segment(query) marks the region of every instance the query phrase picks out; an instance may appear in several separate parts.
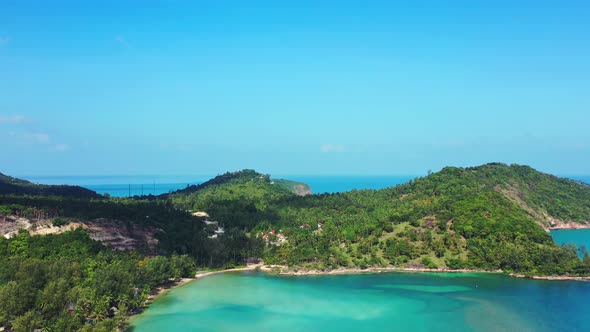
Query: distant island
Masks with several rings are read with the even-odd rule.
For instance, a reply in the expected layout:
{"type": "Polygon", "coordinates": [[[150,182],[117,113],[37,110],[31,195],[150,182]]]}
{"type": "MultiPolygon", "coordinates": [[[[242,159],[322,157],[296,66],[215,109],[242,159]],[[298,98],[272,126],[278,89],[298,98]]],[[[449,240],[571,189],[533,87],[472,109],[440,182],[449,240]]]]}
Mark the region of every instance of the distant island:
{"type": "Polygon", "coordinates": [[[590,227],[590,185],[541,173],[528,166],[491,163],[469,168],[449,167],[401,185],[381,190],[355,190],[343,193],[314,195],[307,184],[279,179],[250,170],[226,173],[201,184],[159,196],[138,196],[131,198],[108,198],[82,187],[38,185],[0,174],[0,326],[22,331],[44,328],[59,331],[108,331],[127,328],[127,316],[137,313],[157,287],[194,276],[198,269],[227,269],[257,263],[269,271],[296,274],[407,269],[423,271],[498,271],[526,277],[575,278],[590,276],[590,257],[585,248],[556,245],[547,231],[553,229],[590,227]]]}

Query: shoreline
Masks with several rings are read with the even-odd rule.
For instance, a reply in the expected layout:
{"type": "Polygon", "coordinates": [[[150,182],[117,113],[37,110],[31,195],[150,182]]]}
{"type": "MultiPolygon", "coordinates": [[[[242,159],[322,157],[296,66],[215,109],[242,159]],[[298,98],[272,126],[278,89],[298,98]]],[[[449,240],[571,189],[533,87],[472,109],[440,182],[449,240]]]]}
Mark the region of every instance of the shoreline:
{"type": "Polygon", "coordinates": [[[183,278],[178,281],[172,281],[157,287],[153,290],[146,300],[144,305],[139,308],[139,310],[130,315],[130,319],[135,319],[141,314],[156,300],[162,296],[173,290],[190,283],[211,275],[226,273],[231,272],[235,272],[252,271],[258,268],[262,267],[263,264],[254,264],[244,267],[240,268],[236,268],[213,271],[197,272],[193,278],[183,278]]]}
{"type": "Polygon", "coordinates": [[[197,279],[195,278],[183,278],[178,281],[172,281],[160,286],[156,287],[151,293],[148,297],[144,306],[145,307],[149,306],[155,299],[165,294],[173,289],[177,288],[197,279]]]}
{"type": "MultiPolygon", "coordinates": [[[[219,274],[235,272],[254,271],[261,271],[265,273],[287,276],[315,276],[338,275],[348,275],[376,273],[462,273],[482,273],[505,274],[503,270],[499,270],[443,269],[413,268],[385,267],[370,267],[365,269],[355,268],[340,268],[326,271],[318,270],[296,270],[284,265],[264,265],[264,263],[258,263],[244,267],[212,271],[197,272],[194,278],[186,278],[157,287],[148,298],[144,306],[139,311],[130,316],[134,318],[142,313],[158,298],[172,290],[206,277],[219,274]]],[[[553,281],[577,281],[590,282],[590,276],[532,276],[514,273],[506,274],[506,275],[512,278],[553,281]]]]}
{"type": "Polygon", "coordinates": [[[191,280],[196,280],[201,279],[208,276],[225,273],[231,272],[252,271],[263,267],[263,263],[248,265],[245,267],[228,269],[213,271],[197,272],[194,279],[191,280]]]}
{"type": "Polygon", "coordinates": [[[566,225],[556,226],[546,228],[547,231],[570,230],[588,229],[590,228],[590,224],[584,224],[568,225],[570,224],[566,225]]]}
{"type": "Polygon", "coordinates": [[[253,264],[245,267],[228,269],[213,271],[207,271],[197,272],[194,277],[190,278],[183,278],[178,281],[172,281],[163,285],[156,287],[148,297],[146,301],[146,307],[159,297],[163,295],[172,290],[208,276],[224,273],[233,272],[251,271],[263,266],[260,264],[253,264]]]}
{"type": "MultiPolygon", "coordinates": [[[[402,273],[484,273],[505,274],[504,270],[442,269],[414,268],[386,267],[370,267],[365,269],[355,268],[341,268],[330,270],[301,270],[283,265],[267,265],[260,263],[238,268],[226,269],[214,271],[209,271],[197,272],[194,278],[183,278],[178,281],[168,283],[158,287],[151,293],[141,311],[135,314],[134,316],[141,313],[158,298],[172,290],[206,277],[219,274],[235,272],[256,271],[256,270],[271,274],[286,276],[315,276],[338,275],[348,275],[376,273],[393,273],[397,272],[402,273]]],[[[514,273],[506,274],[513,278],[554,281],[581,281],[590,282],[590,276],[545,276],[529,275],[514,273]]]]}
{"type": "Polygon", "coordinates": [[[515,278],[529,279],[536,280],[559,281],[579,281],[590,282],[590,276],[527,276],[527,275],[511,273],[509,276],[515,278]]]}
{"type": "Polygon", "coordinates": [[[386,273],[395,272],[418,273],[503,273],[503,270],[482,270],[460,269],[453,270],[451,269],[439,269],[417,268],[384,267],[369,267],[365,269],[355,268],[340,268],[326,271],[318,270],[298,270],[282,265],[265,265],[260,268],[261,271],[280,275],[293,276],[311,276],[334,275],[349,275],[369,273],[386,273]],[[278,272],[277,269],[281,269],[278,272]]]}
{"type": "Polygon", "coordinates": [[[206,272],[197,274],[196,278],[190,280],[195,280],[212,275],[231,272],[250,271],[258,270],[267,273],[286,276],[313,276],[336,275],[349,275],[369,273],[390,273],[394,272],[405,273],[482,273],[505,274],[510,277],[538,280],[559,281],[590,281],[590,276],[543,276],[533,275],[533,276],[515,273],[508,274],[501,270],[487,270],[465,269],[444,269],[412,268],[390,267],[370,267],[365,269],[355,268],[341,268],[330,270],[301,270],[283,265],[265,265],[263,263],[254,265],[248,267],[206,272]]]}

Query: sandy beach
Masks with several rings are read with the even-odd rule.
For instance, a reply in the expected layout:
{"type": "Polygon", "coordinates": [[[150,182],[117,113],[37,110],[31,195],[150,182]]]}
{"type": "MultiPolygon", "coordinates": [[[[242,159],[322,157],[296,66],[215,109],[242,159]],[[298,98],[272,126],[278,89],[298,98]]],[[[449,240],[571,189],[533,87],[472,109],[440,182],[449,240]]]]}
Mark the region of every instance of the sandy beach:
{"type": "Polygon", "coordinates": [[[258,263],[260,264],[254,264],[246,266],[247,267],[237,268],[227,269],[223,270],[213,271],[197,272],[197,273],[194,280],[201,279],[208,276],[224,273],[231,272],[250,271],[255,270],[259,268],[262,269],[263,267],[263,263],[258,263]]]}
{"type": "Polygon", "coordinates": [[[197,272],[194,278],[183,278],[177,282],[172,281],[156,288],[147,299],[147,304],[151,303],[158,297],[164,294],[173,289],[205,277],[217,274],[232,272],[249,271],[257,269],[262,267],[262,264],[253,264],[245,267],[213,271],[209,271],[197,272]]]}
{"type": "Polygon", "coordinates": [[[446,273],[501,273],[504,271],[498,270],[491,271],[481,270],[459,269],[458,270],[444,269],[412,268],[386,267],[370,267],[365,269],[355,268],[341,268],[330,270],[301,270],[282,265],[264,265],[260,267],[261,271],[274,273],[282,275],[303,276],[326,275],[354,274],[371,273],[405,272],[423,272],[446,273]]]}
{"type": "Polygon", "coordinates": [[[196,280],[196,278],[183,278],[178,281],[172,281],[163,285],[160,286],[153,290],[149,297],[148,295],[147,304],[148,304],[152,302],[158,297],[175,288],[179,287],[188,283],[192,281],[196,280]]]}
{"type": "MultiPolygon", "coordinates": [[[[341,268],[327,271],[313,270],[295,270],[286,266],[276,265],[265,265],[259,268],[262,271],[280,274],[281,275],[304,276],[336,275],[349,274],[376,273],[400,272],[413,273],[493,273],[504,273],[504,270],[482,270],[460,269],[453,270],[451,269],[406,268],[390,267],[370,267],[366,269],[352,268],[341,268]]],[[[516,274],[512,273],[508,275],[515,278],[525,278],[538,280],[561,281],[590,281],[590,276],[530,276],[522,274],[516,274]]]]}

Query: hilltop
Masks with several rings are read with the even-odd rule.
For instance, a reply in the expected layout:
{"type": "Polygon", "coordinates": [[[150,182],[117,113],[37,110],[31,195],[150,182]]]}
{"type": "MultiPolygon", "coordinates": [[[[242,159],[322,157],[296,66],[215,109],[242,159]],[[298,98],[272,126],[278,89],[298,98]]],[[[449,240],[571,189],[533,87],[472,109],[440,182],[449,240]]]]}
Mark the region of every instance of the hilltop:
{"type": "Polygon", "coordinates": [[[285,199],[304,196],[310,194],[311,190],[307,184],[293,181],[278,179],[271,179],[269,175],[259,173],[253,170],[243,170],[225,173],[199,185],[190,186],[186,188],[160,197],[180,209],[195,211],[206,211],[215,219],[229,226],[241,228],[251,228],[267,217],[265,213],[272,203],[285,199]]]}
{"type": "Polygon", "coordinates": [[[160,195],[159,197],[164,198],[172,196],[188,195],[193,194],[199,195],[207,192],[234,186],[246,186],[250,185],[260,190],[279,195],[286,195],[295,194],[301,196],[311,194],[311,190],[307,184],[283,179],[271,179],[270,175],[259,173],[254,170],[248,169],[232,172],[227,172],[203,183],[196,185],[192,185],[174,192],[160,195]]]}
{"type": "Polygon", "coordinates": [[[0,173],[0,195],[7,195],[11,194],[18,195],[26,195],[63,196],[83,198],[98,198],[102,196],[93,191],[79,186],[57,185],[43,185],[37,184],[24,180],[8,176],[0,173]]]}

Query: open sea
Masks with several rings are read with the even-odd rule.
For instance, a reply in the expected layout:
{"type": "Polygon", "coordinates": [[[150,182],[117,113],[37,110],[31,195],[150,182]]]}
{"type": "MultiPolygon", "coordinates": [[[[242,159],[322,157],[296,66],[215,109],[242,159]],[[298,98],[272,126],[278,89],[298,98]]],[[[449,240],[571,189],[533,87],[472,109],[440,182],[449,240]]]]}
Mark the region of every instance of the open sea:
{"type": "MultiPolygon", "coordinates": [[[[114,197],[124,197],[138,195],[147,195],[152,194],[157,195],[174,191],[190,185],[203,183],[216,175],[200,175],[198,176],[18,176],[35,183],[61,185],[59,184],[78,185],[93,190],[101,194],[107,193],[114,197]]],[[[397,185],[409,181],[417,176],[393,176],[279,176],[275,177],[303,182],[311,186],[313,193],[332,193],[360,189],[380,189],[397,185]]]]}
{"type": "MultiPolygon", "coordinates": [[[[123,197],[139,195],[157,195],[170,192],[184,188],[189,185],[199,184],[212,178],[216,175],[178,176],[169,176],[155,175],[153,176],[18,176],[22,178],[38,184],[58,184],[78,185],[95,191],[101,194],[107,193],[114,197],[123,197]]],[[[365,176],[307,176],[287,175],[275,177],[307,183],[311,188],[313,193],[331,193],[347,191],[357,189],[380,189],[404,183],[418,176],[412,175],[365,176]]],[[[590,183],[590,176],[572,176],[570,178],[590,183]]]]}

